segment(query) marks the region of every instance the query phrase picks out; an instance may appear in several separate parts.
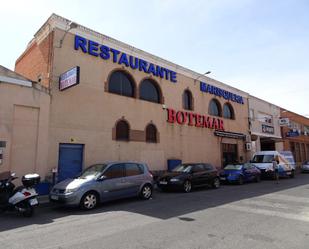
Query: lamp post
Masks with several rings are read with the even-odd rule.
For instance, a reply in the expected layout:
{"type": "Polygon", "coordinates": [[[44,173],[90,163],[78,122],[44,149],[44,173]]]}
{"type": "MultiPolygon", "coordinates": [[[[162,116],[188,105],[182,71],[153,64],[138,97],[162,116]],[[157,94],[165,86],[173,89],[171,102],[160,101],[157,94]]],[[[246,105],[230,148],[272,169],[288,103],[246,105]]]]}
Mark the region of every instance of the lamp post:
{"type": "Polygon", "coordinates": [[[209,71],[205,72],[205,73],[198,76],[194,81],[195,82],[200,78],[206,75],[211,73],[211,71],[209,71]]]}
{"type": "Polygon", "coordinates": [[[60,40],[60,43],[58,48],[61,48],[66,35],[67,35],[67,34],[70,30],[78,27],[78,24],[74,22],[70,22],[69,25],[69,27],[65,32],[63,36],[60,40]]]}

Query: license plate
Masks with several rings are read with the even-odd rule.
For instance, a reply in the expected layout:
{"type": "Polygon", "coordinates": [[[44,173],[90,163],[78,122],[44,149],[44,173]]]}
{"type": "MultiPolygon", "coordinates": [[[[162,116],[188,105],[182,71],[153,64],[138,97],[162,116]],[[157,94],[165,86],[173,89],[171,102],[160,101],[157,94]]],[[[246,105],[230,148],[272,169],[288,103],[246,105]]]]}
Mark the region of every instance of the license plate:
{"type": "Polygon", "coordinates": [[[224,177],[220,177],[220,180],[226,180],[226,178],[224,177]]]}
{"type": "Polygon", "coordinates": [[[29,202],[31,206],[37,205],[38,203],[38,201],[35,197],[34,199],[30,199],[30,201],[29,202]]]}
{"type": "Polygon", "coordinates": [[[55,195],[51,195],[50,199],[51,198],[53,200],[58,200],[59,198],[59,197],[55,195]]]}
{"type": "Polygon", "coordinates": [[[159,183],[162,185],[167,185],[167,182],[165,181],[160,181],[159,183]]]}

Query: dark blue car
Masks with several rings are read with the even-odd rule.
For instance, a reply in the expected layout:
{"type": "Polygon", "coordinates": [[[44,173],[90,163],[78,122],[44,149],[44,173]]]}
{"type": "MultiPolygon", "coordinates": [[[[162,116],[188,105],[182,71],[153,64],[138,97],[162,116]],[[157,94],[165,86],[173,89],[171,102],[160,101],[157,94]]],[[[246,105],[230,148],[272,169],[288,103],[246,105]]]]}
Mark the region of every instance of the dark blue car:
{"type": "Polygon", "coordinates": [[[220,173],[220,181],[224,182],[233,183],[243,184],[245,182],[253,182],[251,181],[259,182],[261,178],[261,171],[251,163],[246,163],[242,164],[228,164],[220,173]]]}

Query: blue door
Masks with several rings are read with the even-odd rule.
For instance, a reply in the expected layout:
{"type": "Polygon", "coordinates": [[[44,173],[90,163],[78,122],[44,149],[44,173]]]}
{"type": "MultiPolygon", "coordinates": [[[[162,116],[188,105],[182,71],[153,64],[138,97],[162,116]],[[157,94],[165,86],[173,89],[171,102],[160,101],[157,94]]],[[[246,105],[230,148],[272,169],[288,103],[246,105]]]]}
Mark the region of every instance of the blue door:
{"type": "Polygon", "coordinates": [[[68,178],[72,178],[74,177],[82,171],[83,159],[83,151],[84,145],[80,144],[60,144],[59,147],[59,152],[58,173],[58,182],[64,180],[68,178]]]}

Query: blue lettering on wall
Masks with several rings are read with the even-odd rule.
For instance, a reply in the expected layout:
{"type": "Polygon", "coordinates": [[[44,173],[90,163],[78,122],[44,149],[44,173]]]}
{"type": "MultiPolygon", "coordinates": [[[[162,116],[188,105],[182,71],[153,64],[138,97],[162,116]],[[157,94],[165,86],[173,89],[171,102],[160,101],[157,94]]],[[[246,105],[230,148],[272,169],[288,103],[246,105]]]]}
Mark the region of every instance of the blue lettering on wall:
{"type": "Polygon", "coordinates": [[[149,75],[151,72],[155,77],[156,75],[155,68],[153,64],[151,62],[148,69],[148,70],[149,75]]]}
{"type": "Polygon", "coordinates": [[[109,47],[102,45],[100,47],[101,54],[100,52],[100,57],[105,60],[108,60],[110,57],[109,51],[109,47]]]}
{"type": "Polygon", "coordinates": [[[240,104],[244,104],[244,101],[242,96],[238,95],[232,93],[222,89],[208,84],[203,82],[200,82],[200,91],[212,94],[217,96],[222,97],[227,100],[232,100],[230,101],[236,102],[240,104]]]}
{"type": "Polygon", "coordinates": [[[132,69],[137,69],[138,67],[138,58],[131,56],[129,56],[130,66],[132,69]]]}
{"type": "Polygon", "coordinates": [[[173,71],[166,68],[155,65],[144,60],[133,56],[129,56],[125,53],[109,47],[87,39],[77,35],[75,35],[74,48],[76,50],[82,50],[83,53],[87,53],[92,56],[99,57],[104,60],[108,60],[112,58],[112,62],[124,65],[133,69],[137,69],[146,73],[159,77],[163,79],[169,80],[174,83],[178,82],[177,81],[177,73],[173,71]]]}
{"type": "Polygon", "coordinates": [[[124,64],[128,67],[129,67],[129,63],[127,57],[128,56],[124,53],[122,53],[119,60],[118,64],[124,64]]]}
{"type": "Polygon", "coordinates": [[[74,46],[75,50],[78,50],[80,47],[84,53],[87,53],[87,47],[86,49],[87,44],[87,40],[84,38],[76,35],[75,37],[75,41],[74,46]]]}
{"type": "Polygon", "coordinates": [[[98,52],[97,54],[99,44],[95,42],[91,41],[89,41],[88,44],[88,53],[92,55],[97,57],[98,56],[98,52]]]}
{"type": "Polygon", "coordinates": [[[113,56],[113,62],[116,63],[117,63],[117,57],[120,53],[121,52],[115,49],[111,48],[110,51],[112,52],[113,56]]]}

